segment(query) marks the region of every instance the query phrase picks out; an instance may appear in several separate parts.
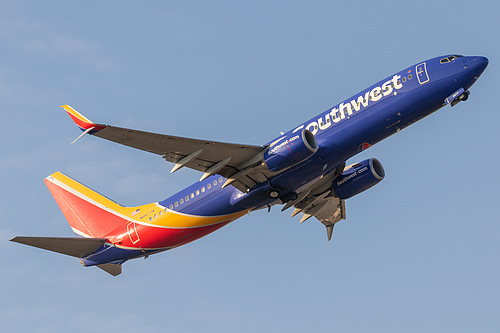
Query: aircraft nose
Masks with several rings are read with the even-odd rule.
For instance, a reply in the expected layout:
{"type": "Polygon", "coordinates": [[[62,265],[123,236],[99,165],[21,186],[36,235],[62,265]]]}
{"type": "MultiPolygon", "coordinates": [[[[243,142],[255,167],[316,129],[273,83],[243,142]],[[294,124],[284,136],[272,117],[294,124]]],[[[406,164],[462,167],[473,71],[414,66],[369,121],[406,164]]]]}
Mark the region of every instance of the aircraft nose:
{"type": "Polygon", "coordinates": [[[478,76],[482,74],[482,73],[486,68],[489,62],[489,60],[485,57],[480,56],[476,57],[471,57],[470,61],[469,62],[469,68],[470,68],[474,69],[477,73],[476,76],[478,76]]]}

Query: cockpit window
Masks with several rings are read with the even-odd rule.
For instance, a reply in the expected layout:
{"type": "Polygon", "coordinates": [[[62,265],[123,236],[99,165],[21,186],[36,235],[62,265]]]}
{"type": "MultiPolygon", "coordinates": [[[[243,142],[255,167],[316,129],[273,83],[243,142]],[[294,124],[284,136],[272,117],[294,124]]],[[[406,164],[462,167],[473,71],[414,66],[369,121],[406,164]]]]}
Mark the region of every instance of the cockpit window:
{"type": "Polygon", "coordinates": [[[457,58],[462,57],[464,56],[462,55],[454,55],[447,57],[440,60],[440,64],[447,63],[451,62],[457,58]]]}

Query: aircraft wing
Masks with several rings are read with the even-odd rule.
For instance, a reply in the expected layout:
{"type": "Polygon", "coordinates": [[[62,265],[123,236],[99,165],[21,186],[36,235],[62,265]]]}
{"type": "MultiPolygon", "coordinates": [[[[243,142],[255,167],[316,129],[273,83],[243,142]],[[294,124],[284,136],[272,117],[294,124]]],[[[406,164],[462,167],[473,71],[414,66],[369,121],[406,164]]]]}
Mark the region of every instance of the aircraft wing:
{"type": "Polygon", "coordinates": [[[160,155],[166,160],[175,164],[171,172],[174,172],[183,167],[191,168],[203,172],[202,180],[213,174],[218,174],[228,179],[231,184],[243,192],[261,182],[266,181],[267,173],[265,169],[259,166],[258,155],[263,153],[267,147],[226,143],[186,138],[159,134],[101,124],[94,123],[79,113],[68,105],[64,105],[63,107],[73,120],[84,132],[77,140],[85,134],[89,134],[134,148],[160,155]]]}
{"type": "Polygon", "coordinates": [[[336,197],[332,190],[332,186],[333,180],[345,169],[345,162],[333,172],[324,176],[321,180],[300,192],[295,200],[286,203],[282,210],[283,211],[293,206],[295,209],[291,215],[292,217],[300,213],[303,213],[300,223],[304,222],[310,218],[315,217],[326,227],[328,240],[331,240],[335,224],[343,219],[346,219],[345,201],[336,197]]]}
{"type": "Polygon", "coordinates": [[[335,223],[336,223],[346,218],[345,201],[333,196],[329,191],[317,196],[308,196],[294,206],[296,208],[292,214],[292,217],[301,212],[304,214],[300,222],[304,222],[312,216],[316,217],[322,224],[324,224],[327,230],[327,236],[329,241],[331,240],[335,223]]]}

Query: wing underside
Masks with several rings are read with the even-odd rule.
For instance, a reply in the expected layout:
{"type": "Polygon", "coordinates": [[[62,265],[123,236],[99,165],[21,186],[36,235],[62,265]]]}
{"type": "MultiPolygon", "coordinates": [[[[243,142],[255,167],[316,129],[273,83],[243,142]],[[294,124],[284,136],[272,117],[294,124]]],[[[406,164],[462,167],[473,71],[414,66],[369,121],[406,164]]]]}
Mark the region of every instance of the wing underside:
{"type": "Polygon", "coordinates": [[[299,193],[296,199],[286,203],[282,210],[283,211],[293,207],[295,208],[291,215],[293,217],[301,213],[303,214],[301,218],[300,223],[304,222],[312,217],[316,218],[326,227],[328,240],[330,241],[332,237],[334,225],[341,220],[346,219],[345,200],[339,199],[332,190],[332,182],[344,169],[345,163],[338,167],[335,171],[326,175],[319,181],[299,193]]]}
{"type": "Polygon", "coordinates": [[[214,174],[219,174],[227,179],[230,184],[245,192],[258,184],[267,180],[272,174],[261,165],[261,156],[267,147],[227,143],[213,141],[193,139],[175,136],[159,134],[101,124],[94,123],[67,105],[63,107],[79,127],[86,133],[130,147],[156,154],[161,156],[167,161],[175,164],[171,172],[176,171],[182,167],[186,167],[203,172],[202,179],[214,174]]]}
{"type": "MultiPolygon", "coordinates": [[[[173,164],[172,173],[183,167],[186,167],[203,172],[202,179],[214,174],[219,174],[227,179],[225,186],[231,184],[244,193],[259,184],[267,181],[274,175],[263,164],[263,154],[268,147],[236,144],[186,138],[147,132],[94,123],[67,105],[63,107],[79,127],[86,133],[127,146],[159,155],[173,164]]],[[[337,198],[331,189],[333,179],[341,173],[345,166],[343,163],[336,171],[324,176],[320,181],[299,193],[296,199],[285,204],[283,211],[293,206],[295,209],[291,216],[303,213],[301,223],[313,216],[326,226],[329,241],[331,238],[334,224],[345,218],[345,201],[337,198]]]]}
{"type": "Polygon", "coordinates": [[[172,172],[176,171],[182,167],[187,167],[204,173],[202,179],[214,174],[218,174],[228,179],[237,173],[247,168],[254,168],[245,175],[240,177],[233,185],[244,191],[267,179],[262,174],[266,170],[256,170],[260,163],[257,161],[249,166],[244,164],[262,152],[264,148],[260,146],[242,145],[186,138],[145,132],[111,126],[108,126],[92,135],[102,138],[134,148],[150,152],[161,156],[167,161],[175,164],[172,172]]]}

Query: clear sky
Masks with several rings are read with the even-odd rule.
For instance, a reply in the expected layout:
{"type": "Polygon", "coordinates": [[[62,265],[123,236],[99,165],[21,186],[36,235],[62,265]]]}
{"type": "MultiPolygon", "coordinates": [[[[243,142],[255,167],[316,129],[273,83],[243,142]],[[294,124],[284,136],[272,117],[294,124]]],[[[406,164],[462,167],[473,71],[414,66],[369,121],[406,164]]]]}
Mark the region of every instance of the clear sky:
{"type": "Polygon", "coordinates": [[[0,319],[2,330],[12,332],[134,332],[401,332],[499,332],[500,324],[499,280],[500,228],[498,213],[499,161],[498,63],[500,59],[498,5],[495,1],[162,1],[15,1],[0,1],[0,110],[4,120],[0,136],[0,170],[2,177],[0,208],[1,263],[0,278],[0,319]],[[352,159],[352,163],[371,157],[379,158],[386,171],[386,179],[372,189],[347,201],[347,220],[337,224],[333,240],[328,244],[323,226],[313,218],[299,225],[300,217],[290,218],[290,211],[255,212],[194,243],[150,258],[126,262],[123,274],[115,278],[96,268],[84,268],[73,258],[8,242],[14,235],[73,236],[70,228],[42,180],[54,171],[61,171],[125,205],[137,205],[160,200],[197,181],[199,173],[186,169],[170,175],[170,166],[159,157],[91,137],[69,144],[81,133],[59,106],[67,103],[94,121],[155,132],[235,143],[262,144],[397,71],[432,57],[453,53],[488,56],[490,64],[465,103],[443,109],[352,159]]]}

